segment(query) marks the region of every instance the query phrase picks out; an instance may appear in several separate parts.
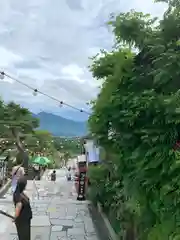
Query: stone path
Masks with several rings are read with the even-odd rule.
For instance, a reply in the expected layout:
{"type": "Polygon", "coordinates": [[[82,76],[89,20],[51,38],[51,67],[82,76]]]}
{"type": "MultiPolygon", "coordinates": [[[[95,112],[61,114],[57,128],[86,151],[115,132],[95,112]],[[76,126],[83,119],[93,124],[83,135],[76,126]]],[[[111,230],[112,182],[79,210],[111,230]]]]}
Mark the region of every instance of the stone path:
{"type": "MultiPolygon", "coordinates": [[[[32,231],[32,240],[98,240],[98,237],[96,233],[95,228],[91,219],[88,207],[89,202],[87,201],[79,202],[81,201],[76,201],[76,194],[73,182],[67,182],[65,175],[65,170],[57,170],[57,182],[55,183],[49,181],[45,179],[36,182],[30,181],[28,182],[27,193],[31,199],[31,205],[33,210],[32,231]]],[[[2,216],[0,223],[0,239],[7,240],[18,240],[15,227],[9,218],[2,216]]],[[[0,208],[13,214],[12,197],[10,191],[4,198],[5,199],[0,199],[0,208]]]]}

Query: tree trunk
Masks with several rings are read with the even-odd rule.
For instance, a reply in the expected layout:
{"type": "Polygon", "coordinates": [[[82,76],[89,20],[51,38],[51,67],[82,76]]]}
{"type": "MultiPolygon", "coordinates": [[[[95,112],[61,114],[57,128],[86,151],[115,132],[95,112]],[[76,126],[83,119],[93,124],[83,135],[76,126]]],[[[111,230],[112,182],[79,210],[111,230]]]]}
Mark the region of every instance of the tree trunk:
{"type": "Polygon", "coordinates": [[[22,166],[24,167],[25,171],[25,175],[28,175],[29,159],[29,157],[27,153],[24,149],[21,142],[19,135],[19,131],[18,133],[17,129],[13,128],[12,130],[12,134],[13,136],[16,140],[16,146],[19,152],[22,154],[23,158],[22,166]]]}

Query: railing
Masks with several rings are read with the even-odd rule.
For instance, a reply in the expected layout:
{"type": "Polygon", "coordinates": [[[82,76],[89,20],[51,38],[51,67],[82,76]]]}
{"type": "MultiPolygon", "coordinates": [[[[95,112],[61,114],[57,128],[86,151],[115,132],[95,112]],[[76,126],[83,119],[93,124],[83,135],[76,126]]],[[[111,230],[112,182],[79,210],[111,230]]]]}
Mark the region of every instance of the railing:
{"type": "Polygon", "coordinates": [[[1,187],[6,183],[8,176],[8,165],[6,159],[6,157],[0,157],[0,187],[1,187]]]}

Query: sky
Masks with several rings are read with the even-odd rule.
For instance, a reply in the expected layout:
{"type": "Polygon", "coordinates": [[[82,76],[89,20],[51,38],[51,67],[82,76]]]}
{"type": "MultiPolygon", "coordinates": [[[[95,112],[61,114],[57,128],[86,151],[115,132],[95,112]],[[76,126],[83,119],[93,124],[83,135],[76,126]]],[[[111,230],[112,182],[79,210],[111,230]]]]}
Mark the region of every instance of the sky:
{"type": "MultiPolygon", "coordinates": [[[[166,6],[163,4],[154,4],[152,0],[83,0],[6,0],[0,2],[0,71],[4,71],[8,74],[35,88],[71,105],[75,106],[79,108],[87,109],[86,103],[95,98],[99,90],[99,83],[92,78],[91,74],[88,70],[88,67],[91,62],[89,58],[99,52],[100,49],[111,49],[113,42],[113,36],[106,24],[111,13],[125,12],[134,9],[146,13],[150,13],[155,16],[161,16],[164,11],[166,6]]],[[[6,78],[0,81],[0,95],[6,101],[14,100],[34,112],[45,111],[70,117],[77,115],[66,107],[60,108],[58,103],[38,94],[37,96],[33,96],[32,91],[12,80],[6,78]]],[[[84,119],[83,113],[79,113],[84,119]]]]}

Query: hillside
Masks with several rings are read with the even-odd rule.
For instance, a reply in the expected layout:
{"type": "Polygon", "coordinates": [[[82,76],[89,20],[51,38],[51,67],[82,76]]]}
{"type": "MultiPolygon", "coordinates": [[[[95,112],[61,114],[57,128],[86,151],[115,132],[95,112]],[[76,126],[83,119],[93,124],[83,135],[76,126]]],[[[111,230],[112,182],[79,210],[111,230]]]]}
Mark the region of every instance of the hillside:
{"type": "Polygon", "coordinates": [[[38,118],[40,121],[40,125],[39,129],[44,130],[46,130],[50,132],[55,136],[65,136],[69,137],[78,136],[83,136],[87,134],[87,126],[86,122],[80,122],[67,119],[60,116],[45,112],[41,112],[37,114],[33,114],[33,116],[38,118]]]}

